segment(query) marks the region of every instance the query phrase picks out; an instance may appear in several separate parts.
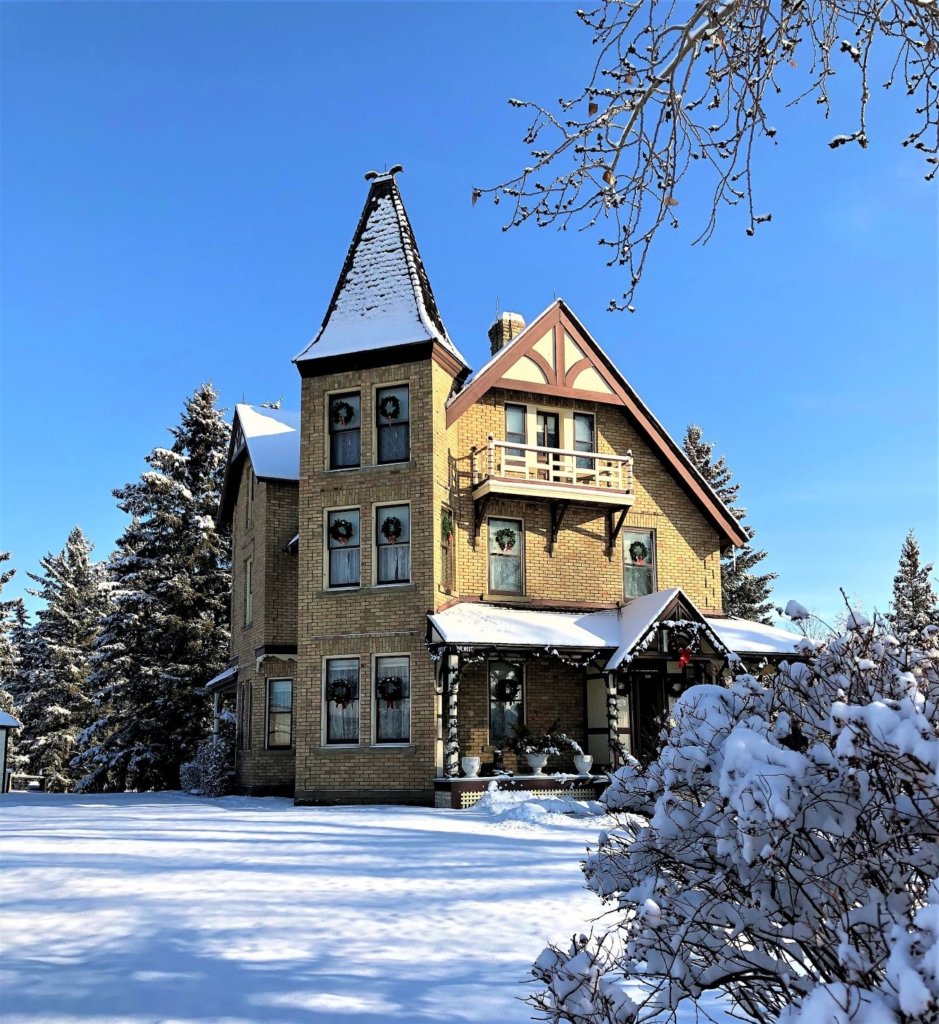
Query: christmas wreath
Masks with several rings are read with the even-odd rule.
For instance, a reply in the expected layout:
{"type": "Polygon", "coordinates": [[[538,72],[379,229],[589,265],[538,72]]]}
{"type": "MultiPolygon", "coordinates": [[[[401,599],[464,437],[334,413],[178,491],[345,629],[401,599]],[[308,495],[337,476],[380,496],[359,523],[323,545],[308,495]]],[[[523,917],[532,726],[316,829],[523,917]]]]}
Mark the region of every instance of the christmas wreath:
{"type": "Polygon", "coordinates": [[[338,519],[333,521],[329,528],[329,535],[333,540],[342,545],[347,544],[354,534],[354,527],[352,523],[345,519],[338,519]]]}
{"type": "Polygon", "coordinates": [[[386,420],[393,421],[399,418],[401,411],[401,404],[399,399],[393,395],[387,395],[379,401],[379,414],[386,420]]]}
{"type": "Polygon", "coordinates": [[[403,528],[401,520],[395,516],[389,516],[384,519],[380,529],[387,542],[394,545],[402,536],[403,528]]]}
{"type": "Polygon", "coordinates": [[[633,563],[643,565],[648,555],[648,548],[644,542],[636,540],[630,544],[629,549],[630,557],[633,563]]]}
{"type": "Polygon", "coordinates": [[[497,680],[494,687],[493,695],[495,700],[500,703],[514,703],[518,701],[520,692],[520,685],[518,681],[514,679],[506,678],[497,680]]]}
{"type": "Polygon", "coordinates": [[[339,425],[345,425],[349,423],[354,416],[355,411],[352,405],[348,402],[344,400],[339,400],[332,404],[331,414],[333,422],[339,425]]]}
{"type": "Polygon", "coordinates": [[[402,677],[397,676],[390,676],[379,679],[377,686],[377,691],[378,695],[385,703],[387,710],[394,710],[396,706],[396,702],[401,700],[404,695],[404,689],[402,677]]]}
{"type": "Polygon", "coordinates": [[[500,550],[504,551],[513,549],[517,539],[517,532],[513,529],[508,527],[504,527],[496,531],[494,539],[500,550]]]}
{"type": "Polygon", "coordinates": [[[339,708],[344,710],[350,702],[356,699],[356,687],[353,681],[345,678],[338,678],[330,681],[327,685],[327,700],[336,704],[339,708]]]}

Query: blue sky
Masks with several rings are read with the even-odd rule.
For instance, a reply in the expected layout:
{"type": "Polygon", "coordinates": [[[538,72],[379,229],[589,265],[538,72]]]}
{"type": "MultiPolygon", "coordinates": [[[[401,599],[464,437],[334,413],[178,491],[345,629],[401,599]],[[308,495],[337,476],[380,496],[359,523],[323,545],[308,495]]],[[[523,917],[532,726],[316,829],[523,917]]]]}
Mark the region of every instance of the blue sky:
{"type": "MultiPolygon", "coordinates": [[[[105,557],[124,524],[110,491],[140,474],[146,452],[165,441],[186,396],[205,378],[216,383],[224,406],[280,398],[295,407],[300,383],[290,360],[311,338],[321,319],[366,194],[363,172],[402,162],[401,188],[449,333],[475,366],[487,357],[486,329],[499,307],[532,317],[559,295],[566,299],[674,437],[694,420],[729,458],[769,567],[780,574],[775,596],[835,615],[840,585],[871,609],[886,607],[901,541],[913,526],[929,560],[937,556],[937,198],[916,155],[898,145],[911,123],[901,95],[875,91],[868,151],[826,148],[831,135],[853,127],[847,105],[827,124],[815,105],[778,114],[779,146],[758,152],[760,208],[773,210],[773,223],[748,240],[742,215],[726,215],[708,246],[691,247],[695,224],[668,233],[653,251],[634,316],[604,311],[623,289],[592,236],[528,228],[503,234],[504,211],[469,200],[472,186],[496,184],[525,164],[525,115],[505,103],[510,96],[549,100],[574,92],[591,58],[590,42],[568,3],[1,4],[2,438],[0,543],[21,571],[8,592],[19,593],[44,552],[61,548],[72,525],[81,524],[105,557]]],[[[688,183],[681,214],[693,218],[705,185],[688,183]]]]}

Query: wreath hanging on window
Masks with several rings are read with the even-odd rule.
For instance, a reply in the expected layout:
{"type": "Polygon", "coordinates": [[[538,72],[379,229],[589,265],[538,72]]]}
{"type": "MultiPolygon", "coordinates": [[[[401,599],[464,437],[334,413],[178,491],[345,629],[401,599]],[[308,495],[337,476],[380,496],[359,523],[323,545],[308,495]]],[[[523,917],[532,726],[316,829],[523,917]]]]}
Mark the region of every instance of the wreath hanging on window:
{"type": "Polygon", "coordinates": [[[441,515],[441,534],[444,544],[448,544],[454,533],[454,530],[452,514],[447,510],[442,510],[441,515]]]}
{"type": "Polygon", "coordinates": [[[517,703],[520,693],[520,684],[517,680],[509,678],[496,680],[493,690],[493,695],[496,702],[503,703],[517,703]]]}
{"type": "Polygon", "coordinates": [[[639,540],[634,540],[629,547],[629,552],[632,562],[639,565],[643,565],[649,553],[647,545],[643,542],[639,540]]]}
{"type": "Polygon", "coordinates": [[[332,404],[331,413],[333,422],[338,425],[345,425],[349,423],[354,416],[355,412],[353,406],[348,402],[344,400],[339,400],[332,404]]]}
{"type": "Polygon", "coordinates": [[[352,701],[356,699],[356,687],[354,681],[344,678],[337,678],[328,682],[326,692],[328,701],[336,704],[338,708],[344,710],[352,701]]]}
{"type": "Polygon", "coordinates": [[[517,534],[514,529],[507,527],[503,527],[496,531],[494,540],[501,551],[513,550],[517,540],[517,534]]]}
{"type": "Polygon", "coordinates": [[[395,516],[389,516],[384,519],[380,529],[387,542],[394,545],[402,536],[403,528],[401,520],[395,516]]]}
{"type": "Polygon", "coordinates": [[[393,421],[399,418],[401,411],[401,404],[399,399],[394,395],[386,395],[379,401],[379,414],[386,420],[393,421]]]}
{"type": "Polygon", "coordinates": [[[354,526],[349,520],[343,519],[338,519],[333,521],[329,528],[329,534],[332,539],[341,545],[345,545],[352,539],[354,532],[354,526]]]}
{"type": "Polygon", "coordinates": [[[380,699],[385,702],[386,709],[390,710],[394,710],[397,702],[403,699],[404,693],[403,679],[398,676],[388,676],[380,678],[377,685],[377,693],[380,699]]]}

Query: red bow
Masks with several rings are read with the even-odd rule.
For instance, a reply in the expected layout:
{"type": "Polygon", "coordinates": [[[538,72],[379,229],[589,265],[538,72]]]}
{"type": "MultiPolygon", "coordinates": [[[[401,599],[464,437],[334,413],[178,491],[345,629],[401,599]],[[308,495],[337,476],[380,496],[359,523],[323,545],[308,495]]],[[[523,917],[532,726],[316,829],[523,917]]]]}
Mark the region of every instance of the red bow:
{"type": "Polygon", "coordinates": [[[678,661],[680,669],[684,669],[687,665],[691,663],[692,657],[692,652],[690,648],[686,647],[679,649],[679,657],[678,661]]]}

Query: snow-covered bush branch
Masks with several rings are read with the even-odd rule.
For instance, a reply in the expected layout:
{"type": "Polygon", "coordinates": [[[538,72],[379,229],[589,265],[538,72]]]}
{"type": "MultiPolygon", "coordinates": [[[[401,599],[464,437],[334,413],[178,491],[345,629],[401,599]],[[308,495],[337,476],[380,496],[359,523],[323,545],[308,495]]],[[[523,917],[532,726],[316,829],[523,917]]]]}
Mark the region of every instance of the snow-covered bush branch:
{"type": "Polygon", "coordinates": [[[550,1021],[583,1024],[640,1022],[718,989],[745,1020],[786,1024],[840,1024],[875,1020],[887,1024],[923,1024],[939,1020],[939,657],[932,628],[917,642],[900,641],[854,614],[847,631],[811,653],[806,663],[785,664],[768,684],[742,674],[730,687],[694,686],[679,699],[667,743],[647,771],[632,763],[618,772],[605,800],[612,811],[651,808],[649,820],[630,818],[602,837],[583,865],[589,884],[611,908],[601,932],[575,940],[569,950],[547,949],[534,968],[542,986],[532,1000],[550,1021]]]}

